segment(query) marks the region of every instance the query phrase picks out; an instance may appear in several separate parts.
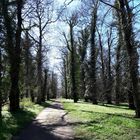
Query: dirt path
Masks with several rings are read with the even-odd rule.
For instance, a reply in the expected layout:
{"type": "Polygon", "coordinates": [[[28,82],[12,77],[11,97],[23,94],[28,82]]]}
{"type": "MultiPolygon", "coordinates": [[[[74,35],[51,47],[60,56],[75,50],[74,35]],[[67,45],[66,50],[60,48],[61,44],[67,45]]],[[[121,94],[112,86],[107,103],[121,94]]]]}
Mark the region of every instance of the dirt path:
{"type": "Polygon", "coordinates": [[[49,107],[48,107],[42,111],[30,125],[19,134],[19,136],[14,137],[13,140],[74,140],[72,128],[68,125],[66,117],[67,113],[64,111],[61,103],[56,101],[49,107]]]}

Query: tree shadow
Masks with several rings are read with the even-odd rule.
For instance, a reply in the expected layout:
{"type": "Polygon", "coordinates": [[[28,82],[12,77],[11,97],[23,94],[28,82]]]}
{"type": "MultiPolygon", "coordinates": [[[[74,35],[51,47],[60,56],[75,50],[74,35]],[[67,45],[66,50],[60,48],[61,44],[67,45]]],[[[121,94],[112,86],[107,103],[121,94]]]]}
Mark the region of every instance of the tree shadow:
{"type": "Polygon", "coordinates": [[[81,112],[89,113],[94,114],[96,113],[100,115],[98,116],[102,115],[105,116],[106,114],[106,117],[102,118],[103,120],[108,119],[114,117],[120,117],[120,120],[122,118],[126,118],[132,120],[133,120],[133,121],[136,125],[137,128],[140,129],[140,118],[136,118],[133,116],[129,114],[125,113],[107,113],[99,112],[91,111],[81,110],[81,112]]]}
{"type": "MultiPolygon", "coordinates": [[[[55,132],[54,134],[53,130],[55,129],[54,127],[56,126],[52,126],[52,128],[50,129],[45,126],[47,125],[44,125],[44,126],[37,122],[33,122],[32,124],[27,127],[29,128],[24,129],[19,135],[12,138],[11,140],[66,140],[65,137],[65,135],[61,133],[57,133],[55,132]]],[[[68,140],[72,140],[71,136],[68,140]]]]}
{"type": "Polygon", "coordinates": [[[41,106],[46,107],[47,107],[60,110],[64,110],[63,106],[59,103],[61,102],[56,101],[58,102],[54,101],[54,103],[50,103],[46,102],[41,104],[41,106]]]}
{"type": "Polygon", "coordinates": [[[30,125],[28,124],[32,122],[31,121],[35,118],[36,114],[32,112],[22,109],[18,110],[17,112],[13,113],[7,112],[7,114],[0,119],[0,139],[5,140],[10,138],[8,137],[11,137],[19,132],[20,130],[28,125],[30,125]]]}
{"type": "Polygon", "coordinates": [[[81,112],[89,113],[93,114],[97,113],[100,114],[104,114],[112,116],[117,116],[125,118],[132,119],[136,120],[137,119],[133,117],[135,116],[125,113],[115,113],[117,112],[113,113],[106,113],[94,111],[81,110],[81,112]]]}
{"type": "Polygon", "coordinates": [[[48,102],[43,102],[45,103],[41,103],[41,107],[42,105],[45,109],[45,107],[50,107],[52,104],[48,102]]]}
{"type": "Polygon", "coordinates": [[[25,129],[17,136],[13,137],[12,140],[31,140],[29,139],[38,140],[77,140],[77,138],[74,138],[70,135],[66,133],[65,132],[66,127],[68,126],[73,127],[81,125],[86,125],[88,126],[99,123],[100,122],[95,120],[86,122],[81,121],[71,122],[67,122],[64,117],[67,115],[68,115],[69,112],[67,112],[61,116],[62,121],[61,119],[59,122],[55,123],[48,124],[46,125],[47,124],[42,124],[40,123],[36,120],[33,121],[32,124],[31,124],[25,129]],[[58,129],[61,128],[61,130],[60,131],[56,131],[54,130],[58,129]]]}
{"type": "Polygon", "coordinates": [[[133,109],[129,109],[129,106],[124,104],[117,105],[113,104],[101,104],[101,103],[97,105],[102,106],[112,108],[116,108],[124,110],[131,110],[133,109]]]}
{"type": "MultiPolygon", "coordinates": [[[[56,123],[46,124],[44,123],[47,121],[43,120],[45,121],[41,123],[37,120],[32,121],[32,123],[22,130],[20,134],[16,136],[15,136],[10,140],[74,140],[72,135],[67,134],[64,130],[66,129],[65,127],[75,124],[73,123],[68,123],[65,121],[65,117],[68,113],[67,111],[66,113],[62,115],[60,121],[56,123]],[[60,127],[61,127],[61,131],[55,131],[55,130],[60,127]]],[[[49,106],[54,108],[53,106],[49,106]]]]}

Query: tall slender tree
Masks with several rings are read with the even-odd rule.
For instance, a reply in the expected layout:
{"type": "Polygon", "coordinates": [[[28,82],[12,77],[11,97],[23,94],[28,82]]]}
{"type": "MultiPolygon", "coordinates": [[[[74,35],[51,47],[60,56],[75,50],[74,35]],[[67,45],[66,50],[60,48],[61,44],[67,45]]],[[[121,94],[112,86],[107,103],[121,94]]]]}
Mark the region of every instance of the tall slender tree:
{"type": "Polygon", "coordinates": [[[19,96],[20,92],[19,87],[19,79],[20,63],[21,45],[21,37],[22,27],[21,29],[22,21],[22,10],[23,4],[22,0],[18,0],[10,2],[7,0],[2,0],[2,13],[4,18],[4,22],[6,30],[7,42],[6,46],[6,50],[9,56],[10,70],[11,86],[9,95],[10,105],[10,111],[16,111],[18,108],[19,110],[19,96]],[[16,29],[14,28],[13,22],[15,22],[15,20],[11,18],[11,15],[10,15],[8,6],[12,4],[14,4],[15,7],[16,5],[16,14],[17,22],[15,23],[14,24],[16,24],[16,29]]]}
{"type": "Polygon", "coordinates": [[[91,83],[90,90],[90,95],[92,99],[92,103],[95,104],[97,104],[97,91],[96,87],[97,89],[96,84],[96,60],[97,56],[95,55],[97,55],[96,50],[97,52],[96,45],[96,32],[97,18],[97,14],[99,1],[97,0],[96,0],[94,4],[93,10],[92,12],[91,27],[91,37],[90,52],[90,70],[91,68],[90,73],[90,85],[91,83]]]}
{"type": "Polygon", "coordinates": [[[0,118],[2,116],[1,111],[2,113],[2,89],[1,91],[2,87],[2,56],[1,47],[0,49],[0,118]]]}
{"type": "Polygon", "coordinates": [[[140,117],[140,93],[138,87],[138,80],[139,82],[138,77],[139,79],[138,73],[139,75],[138,68],[138,54],[137,49],[135,45],[134,35],[133,30],[133,25],[132,16],[133,14],[131,9],[129,5],[129,2],[126,0],[118,0],[119,7],[121,11],[121,21],[123,33],[126,46],[127,54],[128,52],[129,65],[130,75],[132,82],[133,90],[133,94],[135,103],[136,111],[136,117],[140,117]]]}
{"type": "Polygon", "coordinates": [[[80,60],[80,92],[82,97],[85,96],[86,87],[85,78],[85,70],[86,72],[85,67],[85,63],[87,51],[89,40],[89,35],[90,35],[88,27],[86,27],[86,28],[80,31],[78,50],[79,50],[78,52],[80,60]]]}

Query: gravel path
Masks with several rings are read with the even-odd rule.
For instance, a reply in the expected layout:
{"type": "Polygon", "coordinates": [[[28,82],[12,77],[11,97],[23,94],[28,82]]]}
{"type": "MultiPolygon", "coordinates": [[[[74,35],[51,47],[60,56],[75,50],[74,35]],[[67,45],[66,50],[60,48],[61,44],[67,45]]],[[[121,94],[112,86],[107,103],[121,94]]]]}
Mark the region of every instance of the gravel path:
{"type": "Polygon", "coordinates": [[[57,101],[56,101],[49,107],[48,107],[41,112],[36,118],[28,127],[23,130],[22,131],[19,135],[14,137],[12,140],[74,140],[74,137],[73,132],[71,126],[69,126],[66,118],[67,114],[63,109],[63,107],[61,103],[57,101]]]}

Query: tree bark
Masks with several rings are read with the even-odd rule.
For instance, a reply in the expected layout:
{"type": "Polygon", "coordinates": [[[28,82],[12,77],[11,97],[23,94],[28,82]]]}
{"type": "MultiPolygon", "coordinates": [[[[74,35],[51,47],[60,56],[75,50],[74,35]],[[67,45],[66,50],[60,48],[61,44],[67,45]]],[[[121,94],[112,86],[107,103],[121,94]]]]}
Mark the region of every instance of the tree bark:
{"type": "Polygon", "coordinates": [[[2,87],[2,58],[1,47],[0,50],[0,119],[2,115],[2,89],[1,91],[2,87]]]}
{"type": "Polygon", "coordinates": [[[93,13],[92,17],[91,28],[91,48],[90,52],[91,50],[90,54],[91,52],[90,57],[90,70],[91,68],[90,73],[90,82],[91,86],[90,84],[90,88],[89,92],[90,90],[90,95],[92,99],[92,103],[95,104],[97,104],[97,96],[96,81],[96,49],[95,38],[96,34],[95,36],[96,31],[97,17],[97,7],[98,3],[97,5],[98,1],[95,6],[92,15],[93,13]]]}
{"type": "Polygon", "coordinates": [[[83,98],[85,95],[86,90],[85,75],[86,75],[85,72],[85,60],[87,52],[87,48],[89,39],[89,30],[90,29],[86,28],[80,32],[81,35],[81,39],[79,39],[79,49],[80,63],[80,87],[81,97],[83,98]]]}
{"type": "Polygon", "coordinates": [[[44,74],[44,82],[42,94],[42,100],[40,101],[45,102],[46,98],[47,88],[47,70],[45,68],[44,72],[45,76],[44,74]]]}
{"type": "Polygon", "coordinates": [[[132,90],[133,92],[132,85],[131,85],[127,88],[129,88],[128,91],[128,97],[129,109],[137,109],[135,107],[133,95],[132,90]]]}
{"type": "Polygon", "coordinates": [[[37,103],[40,104],[41,104],[42,94],[42,86],[43,88],[42,84],[43,80],[42,82],[42,36],[43,38],[42,33],[42,22],[40,17],[39,20],[39,42],[38,46],[39,44],[38,55],[37,69],[38,73],[38,91],[37,95],[38,93],[37,98],[37,103]]]}
{"type": "Polygon", "coordinates": [[[67,66],[66,62],[67,63],[64,57],[63,61],[64,69],[64,78],[65,90],[65,98],[68,99],[68,95],[67,88],[68,88],[67,83],[67,69],[66,64],[67,66]]]}
{"type": "Polygon", "coordinates": [[[29,47],[30,49],[29,42],[29,38],[28,31],[26,31],[26,36],[25,45],[24,50],[25,48],[25,86],[26,90],[25,95],[27,99],[29,96],[29,88],[30,84],[29,73],[29,52],[30,54],[29,47]]]}
{"type": "Polygon", "coordinates": [[[102,96],[103,100],[102,98],[103,102],[106,95],[106,79],[107,81],[106,77],[107,78],[105,74],[105,68],[104,61],[103,48],[101,36],[98,30],[99,41],[100,51],[101,65],[101,73],[102,83],[103,87],[102,92],[103,95],[102,96]]]}
{"type": "Polygon", "coordinates": [[[118,33],[119,37],[118,44],[116,52],[116,64],[115,71],[116,75],[115,80],[115,101],[116,105],[119,105],[120,101],[120,88],[121,84],[120,86],[121,82],[121,71],[120,64],[121,66],[120,61],[121,50],[122,42],[122,38],[123,38],[121,29],[122,28],[118,27],[118,31],[119,29],[118,33]]]}
{"type": "Polygon", "coordinates": [[[112,81],[113,77],[112,79],[111,65],[111,48],[112,42],[111,37],[112,31],[111,30],[113,29],[111,29],[109,34],[108,41],[108,69],[107,67],[108,76],[107,89],[106,96],[107,102],[108,104],[112,104],[112,94],[111,96],[112,89],[112,85],[113,79],[112,81]]]}
{"type": "Polygon", "coordinates": [[[134,44],[133,32],[132,21],[132,13],[130,8],[128,4],[128,1],[124,0],[119,0],[120,8],[122,12],[121,13],[121,20],[123,29],[124,37],[126,45],[127,52],[129,57],[129,63],[130,75],[132,82],[133,90],[133,94],[136,110],[136,117],[139,117],[140,119],[140,93],[138,89],[138,72],[139,74],[138,69],[138,53],[136,48],[134,44]]]}
{"type": "Polygon", "coordinates": [[[75,50],[74,46],[73,31],[73,26],[74,25],[70,24],[70,36],[71,50],[70,54],[71,58],[71,83],[72,81],[71,85],[72,83],[72,87],[71,91],[73,96],[74,102],[75,104],[78,100],[78,96],[76,84],[75,73],[75,50]]]}
{"type": "Polygon", "coordinates": [[[15,36],[15,43],[13,39],[14,31],[14,30],[12,26],[12,22],[8,12],[8,5],[7,1],[2,0],[2,9],[4,18],[5,28],[6,26],[7,38],[7,49],[9,57],[10,67],[10,76],[11,84],[9,96],[10,104],[10,111],[15,111],[19,109],[19,96],[20,92],[19,87],[19,80],[20,62],[20,58],[21,50],[20,46],[21,38],[21,29],[22,19],[21,15],[22,11],[22,0],[18,0],[16,1],[17,9],[17,26],[15,36]]]}

